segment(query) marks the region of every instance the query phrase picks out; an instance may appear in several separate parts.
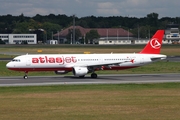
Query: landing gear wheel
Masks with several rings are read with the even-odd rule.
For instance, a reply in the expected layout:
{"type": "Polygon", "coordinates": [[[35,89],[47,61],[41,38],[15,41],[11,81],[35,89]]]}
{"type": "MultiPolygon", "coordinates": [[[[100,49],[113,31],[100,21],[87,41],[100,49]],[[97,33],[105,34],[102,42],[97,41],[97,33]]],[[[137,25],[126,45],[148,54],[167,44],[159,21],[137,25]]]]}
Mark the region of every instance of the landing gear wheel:
{"type": "Polygon", "coordinates": [[[80,76],[78,77],[80,78],[84,78],[86,76],[84,75],[80,76]]]}
{"type": "Polygon", "coordinates": [[[24,79],[27,79],[29,77],[26,75],[25,74],[24,79]]]}
{"type": "Polygon", "coordinates": [[[28,74],[27,76],[28,72],[29,71],[25,71],[24,79],[27,79],[28,78],[28,74]]]}
{"type": "Polygon", "coordinates": [[[97,78],[97,74],[96,73],[92,73],[91,76],[91,78],[97,78]]]}

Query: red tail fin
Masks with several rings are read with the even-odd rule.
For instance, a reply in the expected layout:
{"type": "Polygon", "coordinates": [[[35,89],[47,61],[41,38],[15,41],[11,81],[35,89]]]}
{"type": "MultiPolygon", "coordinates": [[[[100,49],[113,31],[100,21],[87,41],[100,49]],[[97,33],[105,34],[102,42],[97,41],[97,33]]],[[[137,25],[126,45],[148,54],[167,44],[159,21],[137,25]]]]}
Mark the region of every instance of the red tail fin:
{"type": "Polygon", "coordinates": [[[140,53],[145,54],[159,54],[160,52],[161,47],[162,43],[162,41],[164,34],[164,30],[158,30],[151,39],[140,53]]]}

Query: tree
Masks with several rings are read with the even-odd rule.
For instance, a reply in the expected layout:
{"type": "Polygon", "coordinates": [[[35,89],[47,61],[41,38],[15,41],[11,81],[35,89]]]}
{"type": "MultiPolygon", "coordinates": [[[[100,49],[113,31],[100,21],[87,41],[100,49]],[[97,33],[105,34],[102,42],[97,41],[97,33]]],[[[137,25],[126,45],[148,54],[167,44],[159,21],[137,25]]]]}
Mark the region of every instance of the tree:
{"type": "MultiPolygon", "coordinates": [[[[61,30],[62,27],[60,25],[56,24],[55,23],[45,22],[45,23],[43,23],[41,27],[44,31],[43,34],[46,35],[44,37],[46,36],[46,38],[47,40],[52,39],[52,32],[53,34],[56,33],[61,30]]],[[[43,37],[43,36],[42,37],[43,37]]]]}
{"type": "MultiPolygon", "coordinates": [[[[37,34],[38,40],[52,39],[52,33],[56,33],[62,29],[60,28],[66,28],[72,25],[73,19],[72,21],[72,16],[60,15],[61,14],[57,15],[52,14],[46,15],[43,16],[38,14],[33,17],[27,17],[22,13],[21,15],[17,16],[13,16],[9,14],[7,15],[1,15],[0,18],[0,32],[1,34],[5,33],[7,34],[16,33],[20,34],[27,33],[32,33],[37,34]],[[33,31],[28,31],[31,29],[33,31]]],[[[127,17],[117,16],[103,17],[89,16],[80,18],[76,18],[76,23],[77,27],[79,25],[85,28],[118,28],[120,27],[127,30],[127,29],[131,29],[131,32],[136,36],[138,36],[138,29],[140,32],[140,37],[147,37],[147,31],[148,33],[148,37],[150,36],[149,33],[152,35],[157,29],[166,29],[166,25],[169,24],[180,24],[180,17],[175,17],[173,18],[169,17],[165,17],[158,19],[159,15],[156,13],[152,13],[148,14],[144,17],[139,18],[135,17],[127,17]]],[[[89,37],[88,39],[85,39],[90,41],[89,37]]],[[[78,39],[80,38],[76,38],[76,40],[78,39]]],[[[92,40],[91,38],[91,42],[92,44],[92,40]]],[[[75,35],[78,36],[80,35],[75,35]]]]}
{"type": "Polygon", "coordinates": [[[149,25],[156,26],[158,25],[158,16],[160,16],[156,13],[151,13],[147,15],[148,23],[149,25]]]}
{"type": "Polygon", "coordinates": [[[29,33],[28,26],[28,22],[21,22],[17,23],[13,31],[14,34],[20,34],[29,33]]]}
{"type": "Polygon", "coordinates": [[[86,43],[94,44],[95,43],[95,39],[101,38],[100,37],[100,36],[97,31],[98,30],[90,30],[86,35],[86,43]]]}

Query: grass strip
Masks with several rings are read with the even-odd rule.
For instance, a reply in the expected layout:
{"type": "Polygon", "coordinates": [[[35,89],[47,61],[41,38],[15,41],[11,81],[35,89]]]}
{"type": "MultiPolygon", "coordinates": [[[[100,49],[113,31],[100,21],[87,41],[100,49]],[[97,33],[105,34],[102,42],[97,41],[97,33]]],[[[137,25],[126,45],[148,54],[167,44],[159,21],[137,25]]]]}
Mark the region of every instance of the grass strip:
{"type": "Polygon", "coordinates": [[[180,119],[179,112],[180,114],[180,83],[163,83],[159,84],[134,84],[102,85],[71,85],[49,86],[45,86],[35,87],[31,86],[25,87],[0,87],[0,100],[1,106],[0,113],[0,119],[22,120],[26,119],[28,120],[37,119],[50,120],[48,119],[59,120],[71,120],[69,119],[78,120],[90,120],[94,119],[99,120],[111,120],[109,119],[118,120],[127,120],[131,119],[136,120],[140,120],[144,119],[149,120],[161,120],[159,119],[168,120],[175,120],[180,119]]]}

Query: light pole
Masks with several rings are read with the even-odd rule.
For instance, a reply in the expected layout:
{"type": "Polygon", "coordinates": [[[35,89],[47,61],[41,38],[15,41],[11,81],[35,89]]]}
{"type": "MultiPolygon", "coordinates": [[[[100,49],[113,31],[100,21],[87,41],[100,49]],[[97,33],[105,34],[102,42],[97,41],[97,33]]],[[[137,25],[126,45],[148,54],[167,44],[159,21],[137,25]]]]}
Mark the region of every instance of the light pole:
{"type": "Polygon", "coordinates": [[[72,36],[73,38],[72,33],[72,29],[71,32],[71,43],[69,44],[73,44],[72,41],[72,36]]]}
{"type": "Polygon", "coordinates": [[[59,31],[57,31],[58,33],[58,41],[60,44],[59,37],[59,31]]]}
{"type": "Polygon", "coordinates": [[[106,39],[108,43],[108,28],[107,30],[107,34],[106,39]]]}
{"type": "Polygon", "coordinates": [[[53,30],[52,32],[52,41],[53,39],[53,30]]]}
{"type": "Polygon", "coordinates": [[[139,39],[139,24],[138,26],[138,41],[139,39]]]}
{"type": "Polygon", "coordinates": [[[128,30],[128,42],[129,40],[129,28],[128,30]]]}
{"type": "Polygon", "coordinates": [[[149,30],[149,40],[150,38],[150,28],[149,30]]]}
{"type": "Polygon", "coordinates": [[[73,15],[73,44],[75,44],[75,15],[73,15]]]}

